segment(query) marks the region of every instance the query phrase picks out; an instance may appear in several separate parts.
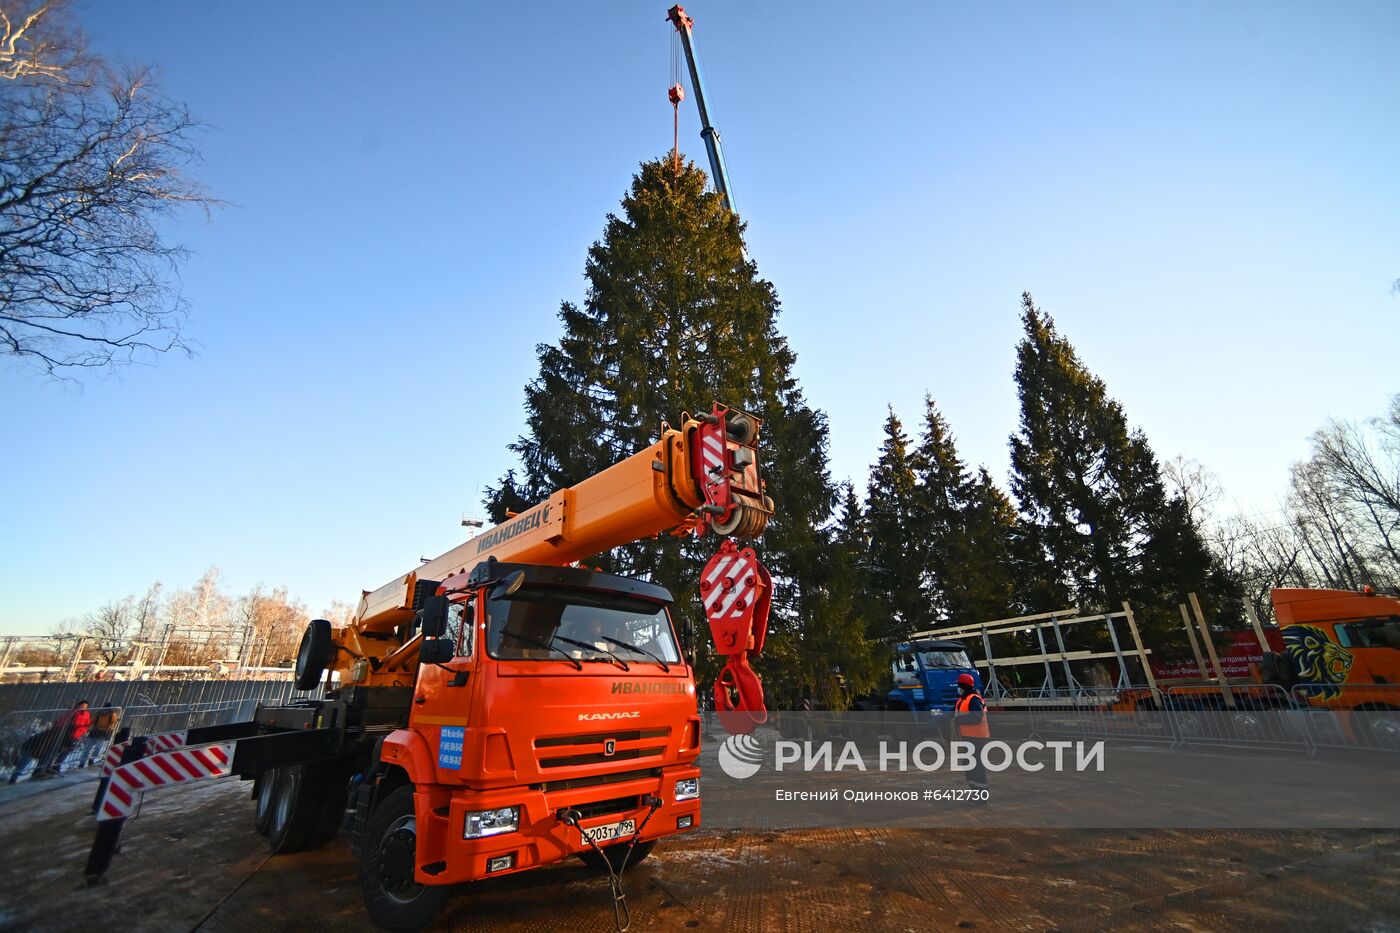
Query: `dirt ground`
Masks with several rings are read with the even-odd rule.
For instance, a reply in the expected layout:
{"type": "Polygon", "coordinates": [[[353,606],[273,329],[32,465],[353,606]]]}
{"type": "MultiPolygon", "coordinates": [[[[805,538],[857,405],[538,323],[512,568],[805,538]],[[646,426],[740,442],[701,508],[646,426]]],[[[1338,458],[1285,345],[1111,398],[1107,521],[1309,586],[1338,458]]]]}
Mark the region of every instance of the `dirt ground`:
{"type": "MultiPolygon", "coordinates": [[[[627,873],[634,930],[784,931],[822,933],[840,930],[1309,930],[1400,931],[1400,833],[1389,831],[987,831],[870,829],[784,832],[764,835],[704,830],[664,842],[653,857],[627,873]]],[[[367,930],[351,854],[341,841],[319,851],[270,859],[252,826],[248,784],[226,781],[150,794],[103,884],[89,887],[81,875],[95,827],[88,810],[96,784],[78,776],[45,787],[18,785],[0,797],[7,869],[0,879],[0,929],[60,931],[111,927],[151,931],[367,930]]],[[[439,930],[613,930],[607,883],[577,862],[461,888],[444,916],[439,930]]]]}

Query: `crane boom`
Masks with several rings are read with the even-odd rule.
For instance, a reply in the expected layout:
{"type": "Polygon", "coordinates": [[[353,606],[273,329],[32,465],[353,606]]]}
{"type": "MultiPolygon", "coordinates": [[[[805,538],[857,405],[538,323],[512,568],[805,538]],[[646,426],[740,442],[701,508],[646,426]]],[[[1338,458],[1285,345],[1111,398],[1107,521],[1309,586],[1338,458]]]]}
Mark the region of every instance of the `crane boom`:
{"type": "Polygon", "coordinates": [[[714,183],[726,206],[731,211],[736,211],[726,164],[723,155],[719,131],[711,124],[707,104],[707,97],[698,59],[695,53],[693,33],[693,19],[686,14],[683,6],[675,5],[668,12],[668,20],[673,23],[680,37],[687,61],[702,127],[701,136],[705,143],[714,183]]]}
{"type": "Polygon", "coordinates": [[[337,653],[334,666],[355,682],[373,682],[375,677],[361,666],[365,679],[351,674],[357,659],[383,661],[408,649],[409,632],[425,584],[431,589],[487,560],[561,566],[673,529],[712,530],[722,536],[756,537],[773,511],[758,474],[757,449],[760,421],[750,415],[716,404],[711,412],[688,418],[679,429],[666,427],[656,443],[571,487],[554,492],[542,502],[362,596],[354,621],[335,632],[336,643],[346,650],[337,653]]]}

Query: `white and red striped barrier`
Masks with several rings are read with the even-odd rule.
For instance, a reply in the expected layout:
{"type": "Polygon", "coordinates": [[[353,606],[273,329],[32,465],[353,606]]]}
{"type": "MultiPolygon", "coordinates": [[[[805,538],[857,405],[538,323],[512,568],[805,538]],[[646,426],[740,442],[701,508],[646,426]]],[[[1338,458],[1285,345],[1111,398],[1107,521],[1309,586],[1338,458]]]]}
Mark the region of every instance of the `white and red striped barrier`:
{"type": "MultiPolygon", "coordinates": [[[[98,822],[134,816],[145,792],[179,784],[227,776],[231,773],[235,742],[170,748],[115,768],[97,811],[98,822]]],[[[183,744],[183,733],[181,738],[177,744],[183,744]]]]}
{"type": "MultiPolygon", "coordinates": [[[[186,730],[146,736],[148,750],[152,753],[185,746],[188,734],[186,730]]],[[[122,756],[133,740],[129,739],[125,741],[113,744],[109,747],[103,763],[101,777],[110,777],[120,765],[122,756]]]]}

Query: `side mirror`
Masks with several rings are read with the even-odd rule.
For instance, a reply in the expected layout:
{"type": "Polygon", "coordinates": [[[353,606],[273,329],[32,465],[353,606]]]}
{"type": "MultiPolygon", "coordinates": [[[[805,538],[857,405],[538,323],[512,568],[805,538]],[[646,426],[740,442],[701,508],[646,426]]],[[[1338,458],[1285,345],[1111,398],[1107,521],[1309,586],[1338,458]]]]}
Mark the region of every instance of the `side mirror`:
{"type": "Polygon", "coordinates": [[[433,638],[424,640],[419,649],[419,660],[421,664],[440,664],[452,660],[455,655],[455,646],[452,639],[442,638],[433,638]]]}
{"type": "Polygon", "coordinates": [[[418,612],[418,617],[422,633],[426,639],[438,638],[445,634],[449,601],[446,596],[434,595],[425,598],[421,607],[418,612]]]}
{"type": "Polygon", "coordinates": [[[525,582],[525,572],[519,570],[512,573],[493,587],[490,595],[493,599],[506,597],[518,591],[525,582]]]}

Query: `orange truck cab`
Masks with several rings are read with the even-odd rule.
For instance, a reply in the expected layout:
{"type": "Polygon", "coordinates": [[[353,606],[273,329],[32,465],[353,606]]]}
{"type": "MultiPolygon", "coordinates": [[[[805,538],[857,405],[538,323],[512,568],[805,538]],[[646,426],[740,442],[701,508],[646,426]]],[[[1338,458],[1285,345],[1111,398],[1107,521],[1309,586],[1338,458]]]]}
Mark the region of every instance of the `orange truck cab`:
{"type": "Polygon", "coordinates": [[[408,726],[385,738],[381,762],[400,769],[414,787],[418,882],[448,884],[541,866],[581,853],[597,854],[585,834],[602,847],[637,839],[631,862],[646,856],[656,839],[700,825],[699,721],[693,672],[683,659],[669,616],[670,593],[657,585],[583,569],[492,563],[481,564],[460,587],[448,581],[441,637],[452,645],[452,660],[421,667],[408,726]]]}
{"type": "Polygon", "coordinates": [[[1373,708],[1378,704],[1400,707],[1400,678],[1400,598],[1378,595],[1369,588],[1360,592],[1319,589],[1274,589],[1271,594],[1276,619],[1283,636],[1288,673],[1296,693],[1306,697],[1310,704],[1339,710],[1373,708]]]}

